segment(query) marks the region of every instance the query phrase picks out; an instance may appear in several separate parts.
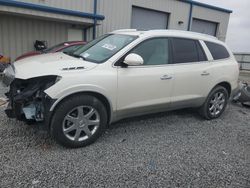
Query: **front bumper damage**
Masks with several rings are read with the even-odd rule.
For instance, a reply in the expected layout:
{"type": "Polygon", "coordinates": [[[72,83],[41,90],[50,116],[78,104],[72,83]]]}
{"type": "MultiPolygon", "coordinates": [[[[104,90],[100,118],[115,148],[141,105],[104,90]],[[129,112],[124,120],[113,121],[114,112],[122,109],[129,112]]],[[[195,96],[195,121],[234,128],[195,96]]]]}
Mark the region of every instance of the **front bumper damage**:
{"type": "Polygon", "coordinates": [[[56,100],[51,98],[44,92],[44,91],[51,86],[56,83],[57,76],[45,76],[43,77],[39,77],[25,80],[19,79],[15,79],[10,85],[10,90],[6,95],[9,100],[9,104],[5,110],[5,112],[9,118],[15,118],[21,121],[24,121],[28,123],[32,122],[33,123],[44,123],[47,128],[50,122],[51,113],[50,112],[50,108],[56,100]]]}

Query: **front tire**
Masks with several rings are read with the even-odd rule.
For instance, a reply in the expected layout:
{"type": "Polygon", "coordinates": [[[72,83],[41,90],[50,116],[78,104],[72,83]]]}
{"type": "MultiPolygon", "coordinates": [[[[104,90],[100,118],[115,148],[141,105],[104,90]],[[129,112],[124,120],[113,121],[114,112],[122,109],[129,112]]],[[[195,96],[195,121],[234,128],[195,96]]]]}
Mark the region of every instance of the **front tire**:
{"type": "Polygon", "coordinates": [[[105,107],[101,101],[95,97],[88,95],[77,95],[68,98],[58,105],[56,109],[52,118],[51,125],[51,132],[56,141],[60,144],[66,147],[76,148],[79,147],[83,147],[91,144],[97,140],[105,130],[107,123],[107,112],[105,107]]]}
{"type": "Polygon", "coordinates": [[[199,112],[204,118],[208,120],[215,119],[221,116],[221,115],[224,111],[228,103],[229,95],[227,89],[221,86],[216,86],[210,93],[207,98],[205,102],[199,110],[199,112]]]}

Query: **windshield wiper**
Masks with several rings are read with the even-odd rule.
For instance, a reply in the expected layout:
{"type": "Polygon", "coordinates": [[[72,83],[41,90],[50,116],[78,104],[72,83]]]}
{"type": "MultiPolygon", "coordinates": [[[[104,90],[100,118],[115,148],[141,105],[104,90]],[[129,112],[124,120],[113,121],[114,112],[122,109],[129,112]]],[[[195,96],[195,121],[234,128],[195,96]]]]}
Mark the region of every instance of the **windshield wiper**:
{"type": "Polygon", "coordinates": [[[63,53],[65,54],[73,57],[80,58],[84,60],[86,60],[86,58],[84,56],[75,54],[74,53],[64,52],[63,53]]]}

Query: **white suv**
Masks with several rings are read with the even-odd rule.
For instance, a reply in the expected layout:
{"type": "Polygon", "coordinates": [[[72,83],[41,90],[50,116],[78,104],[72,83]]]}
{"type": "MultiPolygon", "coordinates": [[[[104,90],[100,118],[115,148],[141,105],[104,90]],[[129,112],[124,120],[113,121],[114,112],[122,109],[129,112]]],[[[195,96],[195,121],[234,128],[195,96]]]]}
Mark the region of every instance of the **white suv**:
{"type": "Polygon", "coordinates": [[[12,66],[5,70],[3,81],[6,85],[10,85],[10,91],[6,94],[9,99],[9,104],[6,110],[7,116],[28,122],[41,122],[47,127],[58,142],[69,147],[80,147],[93,143],[101,134],[108,124],[124,118],[176,109],[191,107],[199,109],[200,114],[207,119],[218,118],[223,112],[228,102],[229,97],[237,87],[238,73],[239,75],[238,65],[233,55],[225,44],[213,37],[201,34],[183,31],[165,30],[139,31],[133,30],[119,30],[97,38],[72,54],[66,54],[60,53],[43,55],[29,58],[16,62],[12,66]]]}

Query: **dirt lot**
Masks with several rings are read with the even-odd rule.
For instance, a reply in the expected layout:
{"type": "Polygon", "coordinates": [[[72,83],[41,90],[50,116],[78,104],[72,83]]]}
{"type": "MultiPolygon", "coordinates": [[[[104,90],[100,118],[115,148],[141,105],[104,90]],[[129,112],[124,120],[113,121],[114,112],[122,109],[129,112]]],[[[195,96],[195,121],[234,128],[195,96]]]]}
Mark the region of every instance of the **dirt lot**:
{"type": "Polygon", "coordinates": [[[7,119],[1,106],[0,110],[0,187],[98,187],[246,187],[250,188],[250,109],[244,108],[239,105],[229,105],[223,116],[217,120],[207,121],[200,118],[194,110],[183,110],[158,114],[130,119],[121,121],[111,126],[101,138],[94,144],[88,147],[79,149],[66,149],[56,144],[47,133],[34,126],[29,126],[17,121],[7,119]]]}

